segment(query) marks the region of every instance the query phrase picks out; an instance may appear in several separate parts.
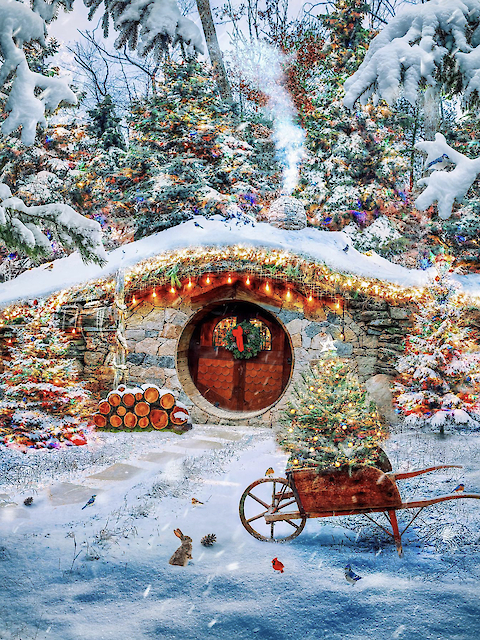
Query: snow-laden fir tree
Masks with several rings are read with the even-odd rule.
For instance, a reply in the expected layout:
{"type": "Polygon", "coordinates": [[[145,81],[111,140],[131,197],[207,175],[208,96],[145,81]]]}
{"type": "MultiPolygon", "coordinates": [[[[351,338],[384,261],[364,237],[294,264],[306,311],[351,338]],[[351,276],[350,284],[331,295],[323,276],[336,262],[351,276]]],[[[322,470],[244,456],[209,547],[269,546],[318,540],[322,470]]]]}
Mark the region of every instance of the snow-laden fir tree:
{"type": "Polygon", "coordinates": [[[106,150],[112,147],[116,147],[125,150],[126,148],[125,141],[121,132],[119,125],[121,119],[115,114],[115,106],[110,95],[106,95],[104,99],[93,109],[88,111],[91,121],[89,128],[89,133],[98,140],[101,147],[106,150]]]}
{"type": "Polygon", "coordinates": [[[430,298],[423,302],[416,315],[412,333],[407,336],[404,353],[395,365],[400,375],[394,386],[395,404],[407,423],[423,427],[430,427],[443,433],[446,426],[457,424],[480,427],[480,350],[472,329],[461,325],[461,309],[455,302],[453,284],[447,270],[452,258],[440,254],[435,261],[439,272],[430,288],[430,298]]]}
{"type": "MultiPolygon", "coordinates": [[[[331,14],[321,17],[326,31],[312,30],[297,35],[298,44],[303,50],[287,71],[288,78],[292,75],[303,80],[287,83],[295,91],[300,90],[300,98],[296,103],[302,123],[306,130],[308,154],[303,163],[298,194],[307,205],[310,222],[316,226],[337,230],[352,222],[360,229],[370,224],[382,213],[404,207],[404,184],[407,171],[406,148],[393,121],[392,111],[386,107],[362,109],[353,114],[342,105],[343,82],[358,66],[367,50],[370,34],[363,26],[367,5],[360,0],[337,0],[331,14]]],[[[396,239],[394,221],[391,242],[396,239]]]]}
{"type": "Polygon", "coordinates": [[[368,397],[366,389],[362,387],[354,373],[350,369],[351,365],[342,359],[332,358],[323,361],[303,374],[301,382],[294,388],[293,396],[283,414],[280,427],[277,432],[277,440],[282,448],[289,454],[288,466],[293,469],[307,467],[336,467],[366,465],[382,468],[385,463],[385,455],[379,447],[379,442],[387,436],[386,428],[380,421],[375,405],[368,397]]]}
{"type": "MultiPolygon", "coordinates": [[[[31,442],[38,447],[57,447],[64,443],[84,440],[92,405],[89,393],[82,382],[78,381],[78,367],[74,358],[69,357],[70,342],[63,332],[58,329],[49,313],[44,311],[42,307],[25,308],[25,314],[20,318],[25,324],[19,328],[8,358],[4,360],[4,370],[0,377],[0,384],[3,392],[0,404],[0,423],[4,431],[13,433],[12,440],[21,445],[25,441],[31,442]]],[[[6,443],[11,439],[6,436],[6,443]]]]}
{"type": "Polygon", "coordinates": [[[465,102],[471,105],[478,103],[480,82],[479,30],[480,24],[480,0],[431,0],[421,4],[406,5],[389,21],[372,41],[361,65],[345,84],[345,105],[351,109],[358,99],[363,105],[372,95],[375,101],[381,98],[392,105],[403,95],[413,106],[417,101],[420,91],[425,87],[433,88],[435,94],[456,95],[461,94],[465,102]]]}
{"type": "Polygon", "coordinates": [[[222,99],[210,69],[204,65],[194,62],[176,64],[172,62],[164,68],[165,76],[153,97],[134,104],[130,121],[131,140],[128,154],[124,158],[121,170],[108,179],[112,192],[111,199],[120,204],[137,221],[135,237],[139,238],[175,225],[197,214],[205,215],[222,214],[228,218],[251,214],[254,218],[260,209],[265,195],[274,191],[279,181],[272,178],[277,166],[258,171],[258,163],[263,155],[254,144],[247,142],[249,122],[241,126],[231,103],[222,99]]]}

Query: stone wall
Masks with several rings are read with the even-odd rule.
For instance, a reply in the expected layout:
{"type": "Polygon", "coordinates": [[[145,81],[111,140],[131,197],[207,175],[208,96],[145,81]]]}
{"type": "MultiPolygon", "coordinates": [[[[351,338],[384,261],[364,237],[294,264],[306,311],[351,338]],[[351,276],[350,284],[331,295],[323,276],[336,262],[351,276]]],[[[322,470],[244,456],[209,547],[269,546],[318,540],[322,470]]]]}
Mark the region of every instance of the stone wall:
{"type": "MultiPolygon", "coordinates": [[[[256,303],[273,314],[285,328],[291,340],[294,362],[291,382],[285,394],[277,405],[249,422],[256,425],[260,421],[268,423],[275,421],[278,410],[287,400],[291,386],[309,364],[317,361],[325,355],[323,344],[327,335],[331,336],[339,356],[351,359],[353,368],[363,382],[377,374],[395,375],[394,366],[410,324],[411,310],[392,306],[383,301],[362,296],[344,301],[344,309],[337,310],[335,303],[311,306],[305,298],[297,297],[291,302],[278,298],[272,305],[241,293],[230,292],[230,296],[256,303]]],[[[238,417],[226,416],[225,412],[212,410],[205,411],[206,401],[198,408],[185,392],[189,385],[182,385],[178,375],[177,348],[180,337],[185,328],[203,306],[182,296],[170,301],[168,307],[163,306],[160,298],[149,296],[129,311],[126,326],[128,378],[128,384],[152,383],[170,388],[175,391],[181,401],[191,408],[194,422],[200,423],[221,421],[226,424],[238,422],[238,417]]],[[[104,325],[100,326],[91,320],[92,312],[82,316],[84,339],[77,338],[72,344],[83,367],[83,375],[90,387],[99,397],[111,390],[113,382],[112,360],[114,353],[112,314],[103,309],[101,315],[104,325]]],[[[224,293],[218,299],[225,300],[224,293]]]]}

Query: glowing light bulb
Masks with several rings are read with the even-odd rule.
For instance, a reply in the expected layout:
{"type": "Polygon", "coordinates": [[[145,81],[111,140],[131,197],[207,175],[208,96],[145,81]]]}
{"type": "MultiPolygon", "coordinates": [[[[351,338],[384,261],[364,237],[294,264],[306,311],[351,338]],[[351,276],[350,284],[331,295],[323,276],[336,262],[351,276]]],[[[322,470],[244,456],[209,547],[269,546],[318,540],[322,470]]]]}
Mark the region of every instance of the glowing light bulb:
{"type": "Polygon", "coordinates": [[[340,466],[340,462],[336,461],[335,463],[335,467],[339,467],[340,466]]]}
{"type": "Polygon", "coordinates": [[[206,284],[210,284],[210,277],[208,276],[207,275],[206,284]]]}
{"type": "Polygon", "coordinates": [[[170,289],[170,293],[175,293],[175,288],[172,286],[170,289]]]}
{"type": "Polygon", "coordinates": [[[136,303],[136,299],[135,296],[133,296],[132,301],[133,305],[134,304],[136,303]]]}
{"type": "Polygon", "coordinates": [[[309,409],[312,410],[314,409],[314,405],[309,405],[309,409]]]}
{"type": "Polygon", "coordinates": [[[76,333],[76,329],[74,328],[73,327],[72,333],[75,334],[76,333]]]}
{"type": "Polygon", "coordinates": [[[311,302],[313,301],[313,298],[311,294],[308,298],[308,301],[311,302]]]}
{"type": "Polygon", "coordinates": [[[290,290],[288,290],[286,295],[286,299],[289,300],[291,298],[291,294],[290,290]]]}
{"type": "Polygon", "coordinates": [[[250,285],[250,279],[247,275],[246,284],[246,285],[250,285]]]}
{"type": "Polygon", "coordinates": [[[270,291],[270,287],[268,282],[267,281],[265,288],[265,289],[268,293],[270,291]]]}
{"type": "Polygon", "coordinates": [[[188,288],[191,288],[192,286],[191,278],[188,283],[188,288]]]}
{"type": "Polygon", "coordinates": [[[315,448],[313,447],[312,447],[308,450],[311,452],[315,452],[315,448]]]}
{"type": "Polygon", "coordinates": [[[232,281],[232,279],[230,275],[228,278],[228,283],[230,284],[232,281]]]}
{"type": "Polygon", "coordinates": [[[296,410],[295,409],[291,409],[290,412],[291,414],[295,414],[296,412],[296,410]]]}
{"type": "Polygon", "coordinates": [[[152,294],[153,297],[155,298],[157,295],[155,289],[152,294]]]}

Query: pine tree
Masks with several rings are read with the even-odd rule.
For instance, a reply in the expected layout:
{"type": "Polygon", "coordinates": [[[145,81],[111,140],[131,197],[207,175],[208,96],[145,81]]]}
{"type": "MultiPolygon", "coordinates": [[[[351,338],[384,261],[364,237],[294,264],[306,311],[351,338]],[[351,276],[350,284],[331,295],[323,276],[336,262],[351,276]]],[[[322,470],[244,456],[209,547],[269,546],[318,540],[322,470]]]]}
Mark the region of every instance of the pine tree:
{"type": "Polygon", "coordinates": [[[373,403],[369,400],[365,389],[361,387],[357,378],[345,361],[338,359],[327,359],[303,374],[301,382],[294,390],[293,397],[284,413],[277,437],[279,443],[290,456],[288,464],[291,468],[298,468],[314,466],[325,467],[336,467],[366,465],[381,467],[385,460],[385,455],[378,445],[379,441],[387,436],[385,427],[381,424],[373,403]]]}
{"type": "Polygon", "coordinates": [[[399,358],[396,367],[400,374],[394,390],[396,405],[407,423],[438,428],[442,434],[447,424],[460,424],[480,426],[480,352],[472,329],[462,327],[460,317],[461,310],[454,300],[454,288],[447,270],[452,261],[451,257],[440,254],[435,260],[439,272],[430,288],[430,299],[423,302],[416,316],[412,333],[406,339],[404,355],[399,358]]]}
{"type": "Polygon", "coordinates": [[[115,115],[115,106],[110,95],[107,94],[103,100],[94,109],[87,111],[92,121],[89,127],[89,133],[98,140],[101,147],[106,150],[115,147],[125,150],[126,147],[124,139],[119,128],[120,118],[115,115]]]}
{"type": "MultiPolygon", "coordinates": [[[[298,196],[308,201],[309,222],[315,226],[338,231],[352,222],[360,229],[369,225],[382,215],[392,214],[405,208],[404,186],[408,169],[407,148],[401,136],[402,130],[395,121],[393,112],[385,106],[360,108],[353,114],[342,105],[343,82],[359,65],[367,49],[371,33],[361,25],[368,7],[362,0],[337,0],[332,13],[320,18],[328,34],[312,64],[312,56],[307,56],[306,63],[310,70],[303,82],[303,91],[306,95],[297,106],[307,133],[308,156],[304,161],[298,196]]],[[[319,32],[316,37],[317,49],[322,36],[319,32]]],[[[393,221],[393,236],[397,222],[393,221]]],[[[390,251],[400,248],[391,246],[390,251]]]]}
{"type": "Polygon", "coordinates": [[[18,331],[15,343],[11,350],[10,359],[4,361],[4,370],[0,377],[3,396],[0,402],[0,427],[9,433],[4,439],[6,443],[21,446],[57,448],[65,444],[84,444],[88,422],[86,418],[91,408],[89,394],[79,380],[75,359],[68,357],[69,341],[55,325],[50,315],[41,308],[25,309],[25,315],[15,320],[29,323],[18,331]]]}
{"type": "Polygon", "coordinates": [[[124,160],[123,167],[111,180],[112,197],[136,218],[136,239],[175,225],[196,215],[228,214],[228,208],[236,204],[245,213],[256,214],[261,208],[263,197],[274,190],[272,175],[277,168],[255,171],[262,156],[247,140],[248,122],[241,133],[237,129],[239,122],[233,105],[221,97],[210,69],[204,65],[192,61],[178,64],[172,63],[165,67],[165,77],[154,96],[134,104],[130,121],[131,139],[129,152],[124,160]]]}

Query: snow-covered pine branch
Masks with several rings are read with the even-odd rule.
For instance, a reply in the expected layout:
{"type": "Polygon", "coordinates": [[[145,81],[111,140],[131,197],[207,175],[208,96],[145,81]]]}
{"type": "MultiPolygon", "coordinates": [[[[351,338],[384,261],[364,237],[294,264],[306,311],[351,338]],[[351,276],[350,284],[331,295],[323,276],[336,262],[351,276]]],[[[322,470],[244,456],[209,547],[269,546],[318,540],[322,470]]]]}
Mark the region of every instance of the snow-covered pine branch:
{"type": "Polygon", "coordinates": [[[45,110],[54,111],[62,101],[68,104],[77,104],[77,98],[66,82],[59,77],[47,77],[30,70],[23,47],[27,43],[35,41],[45,47],[46,27],[45,23],[50,21],[55,17],[59,4],[63,4],[68,11],[71,7],[73,0],[56,0],[51,4],[47,4],[42,0],[35,0],[33,9],[18,0],[0,0],[0,57],[3,61],[0,67],[0,87],[1,89],[13,73],[14,78],[5,108],[9,115],[1,127],[3,134],[7,135],[22,126],[21,140],[27,146],[34,144],[36,124],[45,125],[45,110]],[[36,89],[43,91],[36,96],[36,89]]]}
{"type": "Polygon", "coordinates": [[[359,68],[345,83],[344,105],[351,109],[359,98],[364,105],[372,94],[375,101],[382,98],[391,105],[403,95],[413,106],[416,102],[419,87],[423,82],[432,87],[440,85],[452,93],[464,92],[464,99],[479,98],[480,78],[480,0],[431,0],[423,4],[405,5],[372,41],[365,57],[359,68]]]}
{"type": "Polygon", "coordinates": [[[426,210],[435,202],[437,202],[439,217],[443,219],[448,219],[452,213],[452,207],[455,201],[460,202],[465,196],[480,171],[480,158],[471,159],[451,147],[441,133],[437,133],[434,141],[424,141],[416,144],[415,148],[427,153],[425,164],[427,168],[431,166],[434,170],[430,176],[418,180],[417,185],[426,185],[427,187],[415,201],[416,208],[420,210],[426,210]],[[451,172],[436,169],[443,166],[445,159],[456,165],[451,172]],[[434,162],[443,159],[441,162],[434,162]]]}
{"type": "Polygon", "coordinates": [[[53,254],[51,242],[41,228],[47,228],[51,234],[57,238],[61,244],[69,249],[78,251],[85,262],[94,262],[101,265],[105,260],[106,256],[102,241],[101,225],[97,221],[86,218],[78,213],[67,204],[58,203],[27,207],[19,197],[12,197],[11,191],[7,185],[0,183],[0,240],[9,248],[25,252],[30,255],[49,255],[53,254]]]}
{"type": "Polygon", "coordinates": [[[105,36],[107,38],[110,18],[112,18],[114,27],[119,34],[115,42],[115,47],[120,50],[125,44],[132,50],[136,49],[142,57],[152,51],[157,59],[161,58],[170,45],[174,46],[179,43],[183,45],[188,55],[193,57],[197,53],[204,53],[201,33],[197,26],[190,20],[182,15],[175,0],[84,0],[84,4],[90,8],[89,19],[91,19],[99,6],[104,2],[104,13],[102,23],[105,36]]]}

